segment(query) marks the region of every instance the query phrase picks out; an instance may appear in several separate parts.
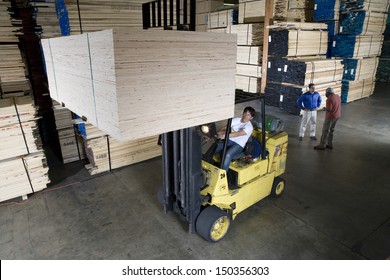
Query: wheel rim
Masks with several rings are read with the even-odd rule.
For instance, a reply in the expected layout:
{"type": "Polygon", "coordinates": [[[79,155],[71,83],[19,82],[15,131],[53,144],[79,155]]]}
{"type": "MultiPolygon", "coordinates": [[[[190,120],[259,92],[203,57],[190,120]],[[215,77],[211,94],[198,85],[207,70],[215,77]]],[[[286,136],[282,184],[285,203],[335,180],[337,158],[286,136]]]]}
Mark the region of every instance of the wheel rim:
{"type": "Polygon", "coordinates": [[[212,240],[217,241],[223,238],[227,232],[230,224],[230,221],[228,217],[226,216],[222,216],[216,220],[211,228],[210,233],[212,240]]]}
{"type": "Polygon", "coordinates": [[[275,190],[276,195],[279,195],[283,192],[284,188],[284,182],[282,181],[278,183],[275,190]]]}

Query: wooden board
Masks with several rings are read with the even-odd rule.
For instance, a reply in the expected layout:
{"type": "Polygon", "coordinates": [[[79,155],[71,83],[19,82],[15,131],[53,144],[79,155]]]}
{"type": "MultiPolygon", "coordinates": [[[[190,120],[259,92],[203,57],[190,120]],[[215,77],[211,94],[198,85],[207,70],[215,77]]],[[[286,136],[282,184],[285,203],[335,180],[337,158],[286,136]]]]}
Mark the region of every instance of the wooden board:
{"type": "Polygon", "coordinates": [[[236,80],[236,89],[243,90],[244,92],[255,93],[259,93],[260,91],[261,79],[259,78],[250,77],[248,76],[236,75],[235,82],[236,80]]]}
{"type": "Polygon", "coordinates": [[[210,12],[206,17],[207,27],[208,29],[217,28],[221,28],[229,26],[237,23],[237,11],[236,11],[232,9],[229,9],[225,10],[213,12],[210,12]]]}
{"type": "Polygon", "coordinates": [[[19,41],[17,37],[16,36],[17,32],[17,27],[13,26],[12,22],[16,22],[12,20],[11,19],[8,9],[11,7],[11,2],[7,1],[0,1],[0,43],[18,43],[19,41]]]}
{"type": "MultiPolygon", "coordinates": [[[[240,46],[242,45],[247,46],[260,46],[263,44],[264,28],[264,24],[260,23],[256,24],[243,24],[233,25],[228,29],[227,30],[228,33],[235,34],[237,35],[237,45],[240,46]]],[[[214,31],[217,32],[219,31],[214,31]]]]}
{"type": "Polygon", "coordinates": [[[57,17],[55,0],[45,0],[45,2],[37,0],[30,0],[30,4],[34,7],[36,20],[38,28],[37,33],[40,38],[48,38],[57,37],[61,36],[61,31],[59,23],[59,19],[57,17]]]}
{"type": "Polygon", "coordinates": [[[42,40],[46,63],[51,97],[59,102],[63,102],[68,109],[81,116],[85,116],[88,121],[114,138],[122,141],[133,140],[180,129],[225,119],[233,116],[234,112],[236,45],[236,36],[223,34],[171,31],[138,31],[128,32],[111,30],[92,33],[42,40]]]}
{"type": "Polygon", "coordinates": [[[58,134],[62,157],[63,163],[67,163],[81,160],[86,158],[85,150],[83,145],[83,141],[82,137],[77,134],[73,127],[58,130],[58,134]]]}

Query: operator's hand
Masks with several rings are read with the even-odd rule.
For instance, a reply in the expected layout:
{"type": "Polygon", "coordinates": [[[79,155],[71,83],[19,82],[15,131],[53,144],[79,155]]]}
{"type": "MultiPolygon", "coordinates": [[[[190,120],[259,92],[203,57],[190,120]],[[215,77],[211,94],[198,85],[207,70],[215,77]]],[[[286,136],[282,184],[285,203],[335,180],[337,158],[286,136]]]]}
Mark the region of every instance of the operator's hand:
{"type": "Polygon", "coordinates": [[[225,139],[225,132],[218,132],[216,136],[216,138],[221,139],[221,140],[225,139]]]}

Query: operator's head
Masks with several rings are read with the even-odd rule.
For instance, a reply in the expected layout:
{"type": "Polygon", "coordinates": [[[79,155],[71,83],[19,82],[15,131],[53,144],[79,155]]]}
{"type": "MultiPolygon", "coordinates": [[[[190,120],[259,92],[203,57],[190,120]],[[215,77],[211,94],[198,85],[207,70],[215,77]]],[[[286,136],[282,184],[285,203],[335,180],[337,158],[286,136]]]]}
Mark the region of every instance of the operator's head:
{"type": "Polygon", "coordinates": [[[246,123],[253,119],[253,118],[255,115],[255,110],[251,107],[247,106],[249,107],[245,107],[245,108],[242,115],[241,121],[242,123],[246,123]]]}
{"type": "Polygon", "coordinates": [[[315,84],[311,83],[308,85],[308,87],[310,92],[313,93],[315,90],[315,84]]]}
{"type": "Polygon", "coordinates": [[[334,89],[329,87],[329,88],[326,89],[326,94],[325,92],[326,97],[328,97],[336,92],[335,91],[334,89]]]}

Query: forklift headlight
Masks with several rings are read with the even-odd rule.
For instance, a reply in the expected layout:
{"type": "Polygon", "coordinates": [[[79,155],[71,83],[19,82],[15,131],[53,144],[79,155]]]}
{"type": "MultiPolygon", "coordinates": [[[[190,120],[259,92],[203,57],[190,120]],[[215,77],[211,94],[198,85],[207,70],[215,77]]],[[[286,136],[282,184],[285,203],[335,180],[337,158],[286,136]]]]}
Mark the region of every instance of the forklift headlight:
{"type": "Polygon", "coordinates": [[[207,134],[209,133],[210,129],[208,125],[202,125],[200,128],[202,133],[207,134]]]}

